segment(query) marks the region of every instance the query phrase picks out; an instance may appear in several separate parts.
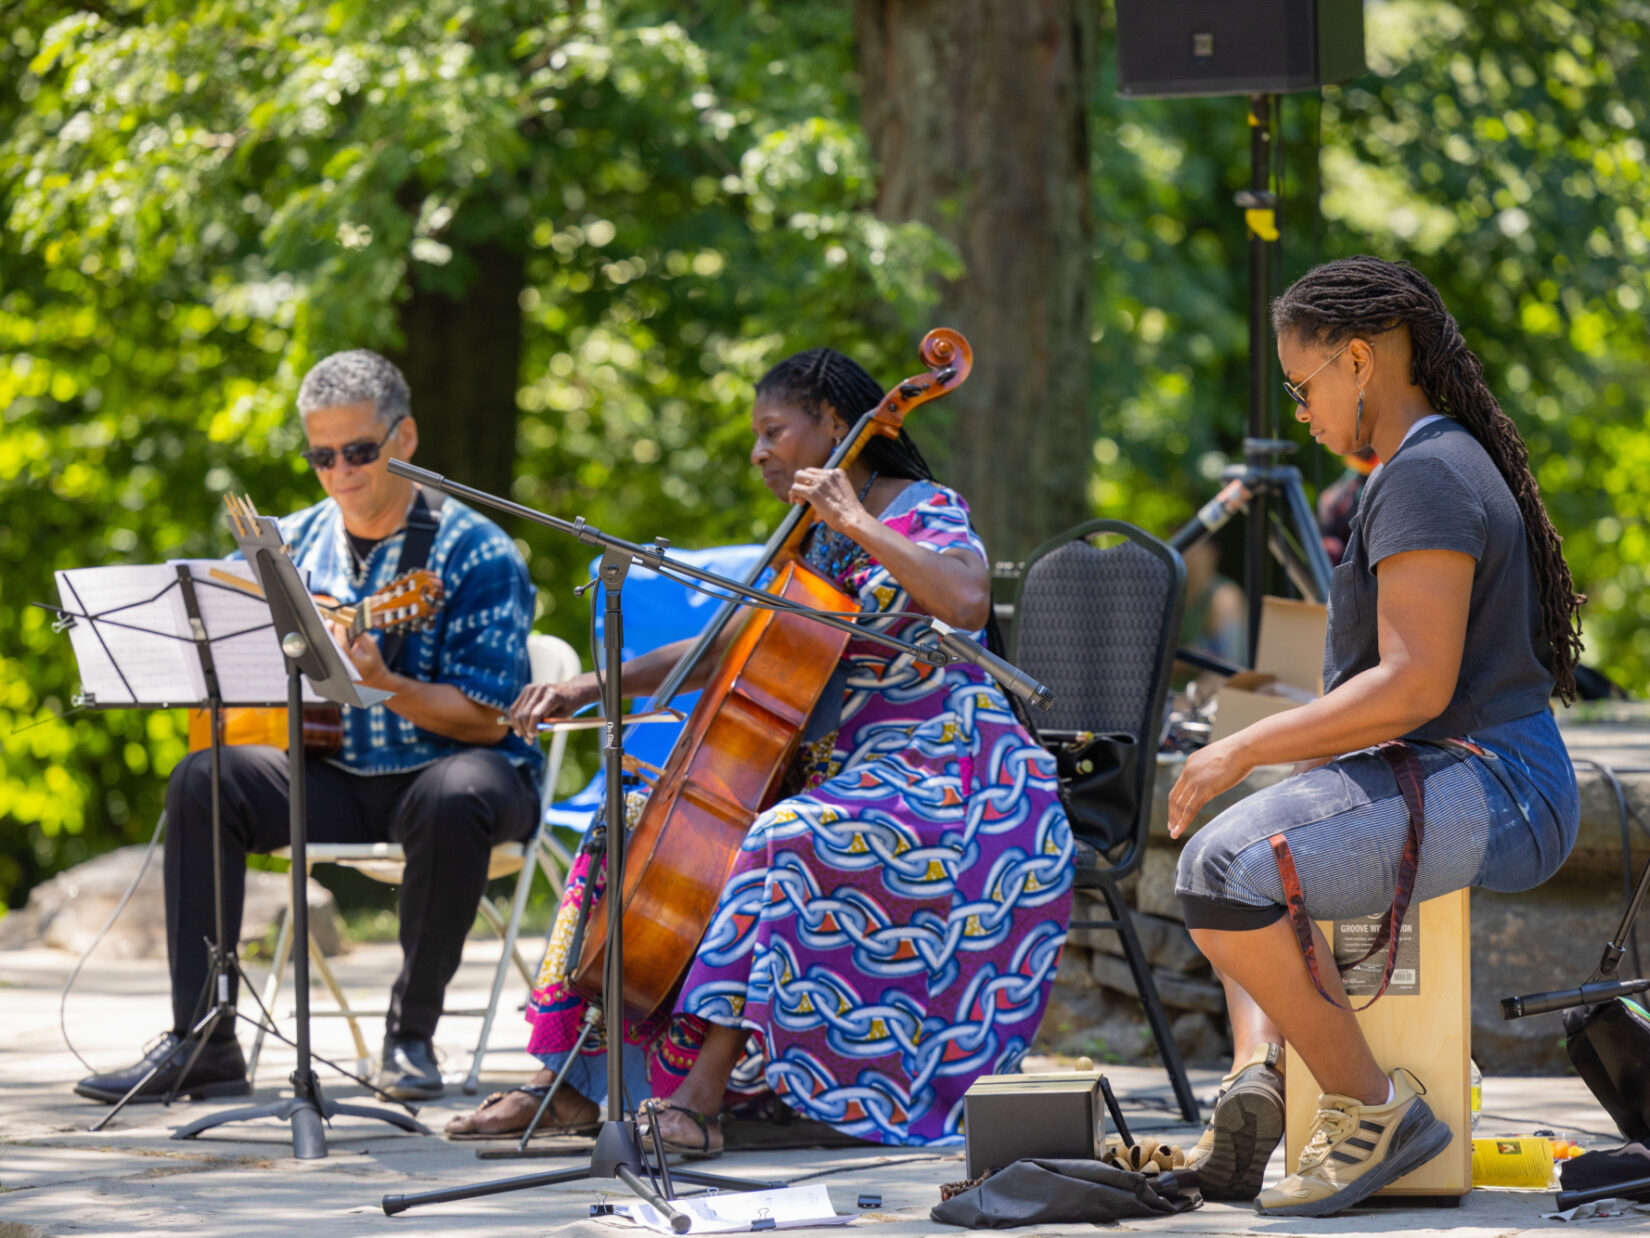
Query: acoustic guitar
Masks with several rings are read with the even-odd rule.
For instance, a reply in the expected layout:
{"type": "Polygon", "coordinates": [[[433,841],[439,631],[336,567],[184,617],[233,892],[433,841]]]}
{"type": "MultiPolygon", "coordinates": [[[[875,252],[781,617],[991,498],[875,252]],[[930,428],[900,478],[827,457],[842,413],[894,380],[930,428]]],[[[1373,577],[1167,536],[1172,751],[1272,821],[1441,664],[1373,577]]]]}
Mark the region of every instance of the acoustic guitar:
{"type": "MultiPolygon", "coordinates": [[[[342,605],[320,602],[321,608],[329,617],[347,628],[346,647],[365,631],[376,631],[384,635],[400,631],[419,631],[431,626],[444,605],[444,584],[439,576],[425,568],[403,574],[358,604],[342,605]]],[[[220,734],[224,744],[264,744],[285,750],[288,738],[287,709],[274,707],[232,707],[220,712],[220,734]]],[[[303,711],[303,744],[305,752],[325,756],[336,755],[343,747],[343,722],[339,706],[307,706],[303,711]]],[[[189,710],[188,736],[190,752],[209,747],[211,743],[210,710],[189,710]]],[[[215,570],[209,574],[214,581],[263,597],[261,588],[243,578],[215,570]]]]}

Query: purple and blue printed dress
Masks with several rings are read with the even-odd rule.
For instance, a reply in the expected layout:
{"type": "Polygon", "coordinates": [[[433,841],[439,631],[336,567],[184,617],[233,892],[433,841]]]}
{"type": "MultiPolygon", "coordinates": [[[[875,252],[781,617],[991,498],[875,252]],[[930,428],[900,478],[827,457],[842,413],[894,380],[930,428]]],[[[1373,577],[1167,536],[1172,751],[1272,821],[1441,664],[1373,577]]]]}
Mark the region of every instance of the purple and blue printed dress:
{"type": "MultiPolygon", "coordinates": [[[[840,709],[814,719],[786,785],[796,789],[754,822],[673,1008],[627,1025],[624,1071],[631,1101],[671,1094],[693,1061],[707,1021],[751,1030],[751,1053],[731,1084],[735,1091],[768,1087],[797,1113],[865,1139],[892,1144],[959,1143],[963,1093],[981,1075],[1013,1070],[1029,1046],[1044,1012],[1070,915],[1072,842],[1050,758],[1018,723],[1000,689],[974,666],[925,667],[894,651],[857,637],[849,642],[839,674],[840,709]]],[[[528,1017],[534,1026],[529,1049],[559,1069],[575,1040],[585,1004],[560,982],[576,906],[591,866],[581,855],[569,880],[528,1017]]],[[[962,546],[985,559],[960,496],[942,486],[916,481],[899,494],[880,517],[887,526],[936,551],[962,546]]],[[[856,543],[821,528],[805,558],[873,613],[906,611],[907,595],[856,543]]],[[[605,1047],[588,1044],[569,1072],[569,1082],[590,1099],[605,1101],[605,1047]]],[[[902,615],[882,625],[894,635],[912,623],[902,615]]]]}

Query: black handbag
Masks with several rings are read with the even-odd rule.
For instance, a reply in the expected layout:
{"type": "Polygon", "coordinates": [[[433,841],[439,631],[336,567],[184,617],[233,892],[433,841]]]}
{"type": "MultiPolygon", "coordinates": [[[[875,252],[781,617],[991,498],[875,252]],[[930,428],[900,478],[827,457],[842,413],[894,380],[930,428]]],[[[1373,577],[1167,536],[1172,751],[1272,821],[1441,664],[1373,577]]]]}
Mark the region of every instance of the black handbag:
{"type": "Polygon", "coordinates": [[[1650,1141],[1650,1011],[1628,998],[1616,998],[1600,1004],[1566,1010],[1563,1017],[1567,1051],[1580,1076],[1627,1139],[1643,1142],[1650,1141]]]}
{"type": "Polygon", "coordinates": [[[1202,1205],[1194,1174],[1184,1172],[1185,1184],[1178,1183],[1176,1175],[1147,1176],[1090,1160],[1021,1159],[990,1175],[984,1181],[930,1209],[933,1221],[973,1229],[1000,1229],[1035,1224],[1084,1223],[1111,1224],[1123,1219],[1173,1215],[1202,1205]]]}
{"type": "Polygon", "coordinates": [[[1140,783],[1139,749],[1134,735],[1121,732],[1083,733],[1070,740],[1049,745],[1055,756],[1060,796],[1068,813],[1073,831],[1104,852],[1127,842],[1132,835],[1139,803],[1140,783]]]}

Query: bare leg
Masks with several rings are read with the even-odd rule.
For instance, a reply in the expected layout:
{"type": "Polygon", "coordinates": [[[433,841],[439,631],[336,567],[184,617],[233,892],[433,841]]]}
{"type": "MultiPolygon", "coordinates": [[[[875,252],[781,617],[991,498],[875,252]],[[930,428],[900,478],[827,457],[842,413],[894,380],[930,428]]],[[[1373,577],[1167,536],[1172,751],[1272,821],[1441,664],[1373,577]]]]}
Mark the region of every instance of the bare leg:
{"type": "MultiPolygon", "coordinates": [[[[1217,975],[1224,987],[1228,1014],[1234,1040],[1233,1073],[1247,1064],[1256,1051],[1263,1045],[1284,1043],[1283,1033],[1242,986],[1225,974],[1217,971],[1217,975]]],[[[1284,1064],[1280,1058],[1275,1068],[1282,1074],[1284,1064]]]]}
{"type": "Polygon", "coordinates": [[[670,1100],[712,1117],[719,1113],[728,1082],[743,1053],[750,1034],[746,1029],[711,1024],[694,1065],[670,1100]]]}
{"type": "MultiPolygon", "coordinates": [[[[1192,929],[1194,941],[1228,984],[1238,986],[1302,1058],[1323,1091],[1349,1096],[1368,1104],[1382,1105],[1388,1097],[1388,1081],[1371,1053],[1352,1012],[1325,1001],[1315,990],[1287,918],[1252,931],[1192,929]]],[[[1327,943],[1314,926],[1321,980],[1327,994],[1344,1003],[1347,999],[1327,943]]]]}
{"type": "Polygon", "coordinates": [[[743,1053],[750,1034],[744,1029],[712,1024],[693,1066],[679,1087],[668,1099],[669,1104],[690,1110],[710,1120],[711,1126],[702,1133],[694,1121],[683,1113],[665,1107],[649,1117],[666,1140],[681,1147],[696,1148],[703,1142],[707,1152],[719,1152],[722,1146],[721,1130],[714,1124],[721,1110],[728,1082],[743,1053]]]}
{"type": "MultiPolygon", "coordinates": [[[[539,1097],[517,1090],[487,1097],[472,1113],[456,1116],[446,1126],[447,1134],[504,1134],[519,1133],[528,1125],[538,1108],[539,1097]]],[[[599,1107],[565,1083],[552,1099],[550,1112],[542,1121],[542,1128],[583,1125],[595,1121],[600,1115],[599,1107]]],[[[535,1075],[528,1085],[545,1088],[553,1082],[556,1073],[545,1067],[535,1075]]]]}

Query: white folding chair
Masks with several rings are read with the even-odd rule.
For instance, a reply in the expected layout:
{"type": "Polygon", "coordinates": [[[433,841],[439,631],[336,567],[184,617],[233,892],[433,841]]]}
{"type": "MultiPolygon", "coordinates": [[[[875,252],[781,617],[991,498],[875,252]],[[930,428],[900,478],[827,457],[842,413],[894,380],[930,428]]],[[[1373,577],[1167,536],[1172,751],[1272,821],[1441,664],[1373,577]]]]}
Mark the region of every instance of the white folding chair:
{"type": "MultiPolygon", "coordinates": [[[[544,873],[558,902],[571,858],[546,825],[544,809],[553,799],[567,741],[566,731],[553,731],[545,751],[539,816],[534,833],[526,842],[504,842],[492,849],[488,880],[519,873],[511,904],[507,908],[484,896],[477,910],[502,940],[502,949],[486,1007],[444,1011],[445,1017],[479,1017],[482,1026],[462,1087],[467,1094],[478,1092],[480,1070],[511,962],[530,989],[537,974],[516,948],[520,924],[531,888],[534,867],[544,873]]],[[[374,843],[309,843],[306,856],[311,871],[319,863],[339,864],[391,885],[402,882],[406,858],[400,843],[374,843]]],[[[527,637],[531,679],[535,682],[560,682],[580,673],[580,659],[575,649],[562,638],[534,632],[527,637]]],[[[308,944],[315,972],[338,1004],[337,1010],[311,1010],[311,1017],[344,1017],[348,1022],[361,1070],[366,1071],[374,1060],[359,1025],[360,1017],[383,1017],[384,1011],[353,1011],[312,935],[308,944]]],[[[278,931],[274,958],[265,986],[263,1006],[272,1013],[291,950],[291,916],[283,913],[278,931]]],[[[254,1079],[264,1037],[260,1027],[248,1058],[248,1079],[254,1079]]],[[[273,852],[276,857],[290,859],[288,848],[273,852]]]]}

